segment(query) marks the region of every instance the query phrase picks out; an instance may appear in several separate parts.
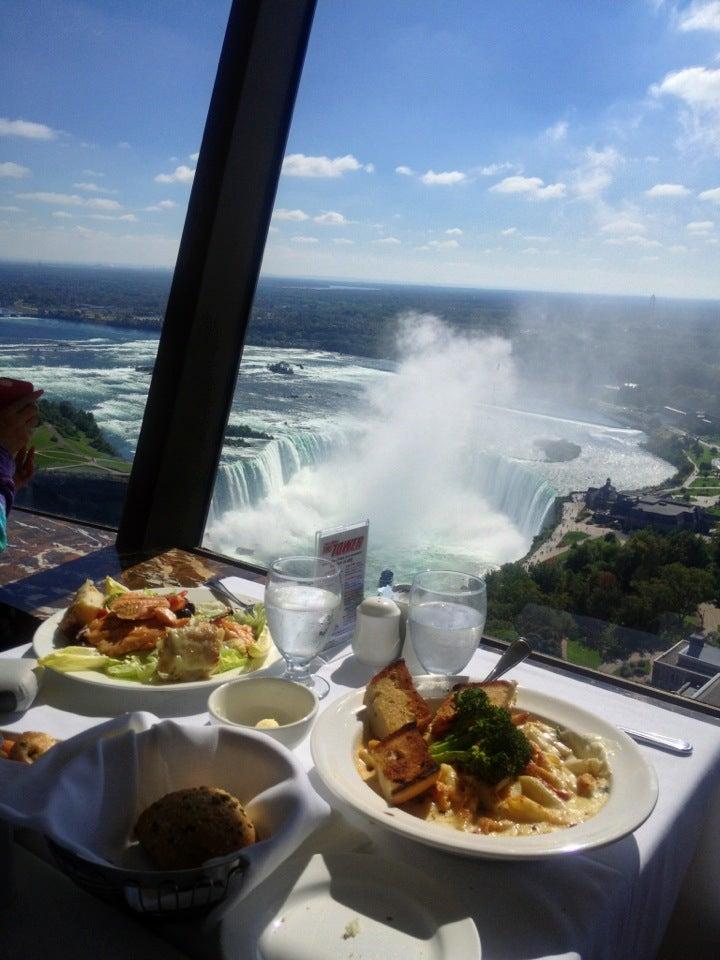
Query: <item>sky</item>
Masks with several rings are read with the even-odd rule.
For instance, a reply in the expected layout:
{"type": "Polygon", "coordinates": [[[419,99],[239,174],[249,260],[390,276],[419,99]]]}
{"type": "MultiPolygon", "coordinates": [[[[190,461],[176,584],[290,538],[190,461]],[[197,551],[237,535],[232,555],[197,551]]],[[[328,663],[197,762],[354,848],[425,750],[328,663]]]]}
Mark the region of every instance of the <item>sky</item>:
{"type": "MultiPolygon", "coordinates": [[[[394,0],[319,0],[262,267],[265,274],[501,288],[720,298],[720,0],[522,0],[394,0]]],[[[92,4],[69,0],[4,0],[0,47],[5,76],[0,91],[0,258],[164,266],[175,261],[230,0],[96,0],[92,4]]]]}

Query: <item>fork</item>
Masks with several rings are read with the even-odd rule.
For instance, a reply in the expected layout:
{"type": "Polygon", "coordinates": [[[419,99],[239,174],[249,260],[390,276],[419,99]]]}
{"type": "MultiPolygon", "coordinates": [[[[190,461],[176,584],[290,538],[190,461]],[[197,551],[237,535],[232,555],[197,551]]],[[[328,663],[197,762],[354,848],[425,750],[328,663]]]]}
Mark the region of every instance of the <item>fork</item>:
{"type": "Polygon", "coordinates": [[[222,582],[218,575],[209,579],[204,585],[207,588],[212,592],[214,591],[222,595],[225,600],[247,612],[251,612],[253,608],[253,604],[241,600],[226,587],[222,582]]]}

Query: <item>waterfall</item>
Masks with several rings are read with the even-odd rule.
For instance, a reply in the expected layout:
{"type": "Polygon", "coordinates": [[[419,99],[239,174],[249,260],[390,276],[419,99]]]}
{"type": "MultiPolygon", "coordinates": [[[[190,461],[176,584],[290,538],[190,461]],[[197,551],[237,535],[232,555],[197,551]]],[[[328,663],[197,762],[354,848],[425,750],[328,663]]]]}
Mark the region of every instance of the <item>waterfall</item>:
{"type": "Polygon", "coordinates": [[[472,477],[480,492],[493,508],[506,515],[521,532],[530,539],[540,532],[557,493],[548,482],[536,473],[513,460],[495,453],[481,452],[473,460],[472,477]]]}
{"type": "Polygon", "coordinates": [[[279,491],[301,468],[326,462],[334,454],[345,448],[349,441],[348,435],[340,432],[300,430],[276,437],[267,443],[259,453],[241,458],[232,463],[220,465],[216,479],[208,522],[218,521],[226,511],[246,509],[255,505],[270,494],[279,491]]]}

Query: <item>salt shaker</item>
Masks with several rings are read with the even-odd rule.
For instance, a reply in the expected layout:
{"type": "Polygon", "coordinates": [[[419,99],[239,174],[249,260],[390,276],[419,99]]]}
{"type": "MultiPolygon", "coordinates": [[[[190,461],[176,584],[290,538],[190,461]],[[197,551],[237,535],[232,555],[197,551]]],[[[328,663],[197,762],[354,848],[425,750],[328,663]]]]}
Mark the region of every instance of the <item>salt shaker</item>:
{"type": "Polygon", "coordinates": [[[394,601],[383,597],[368,597],[357,606],[355,627],[352,642],[353,653],[359,662],[372,666],[384,666],[399,656],[401,644],[400,639],[400,609],[394,601]]]}

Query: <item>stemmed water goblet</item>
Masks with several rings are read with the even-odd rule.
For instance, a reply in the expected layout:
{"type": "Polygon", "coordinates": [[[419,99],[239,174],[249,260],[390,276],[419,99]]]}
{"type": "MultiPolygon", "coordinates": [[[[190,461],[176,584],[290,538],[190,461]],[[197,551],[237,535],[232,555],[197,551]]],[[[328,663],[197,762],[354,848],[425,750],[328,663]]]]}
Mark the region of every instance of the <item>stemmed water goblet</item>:
{"type": "Polygon", "coordinates": [[[467,666],[481,639],[487,612],[486,586],[481,579],[473,575],[451,571],[426,571],[414,577],[409,596],[408,625],[413,651],[428,674],[454,675],[459,673],[467,666]]]}
{"type": "Polygon", "coordinates": [[[330,560],[308,556],[279,558],[269,567],[264,597],[269,629],[276,647],[286,661],[284,677],[311,688],[321,700],[327,693],[330,687],[325,680],[310,673],[310,664],[322,651],[330,640],[341,602],[342,592],[340,573],[336,564],[330,560]]]}

